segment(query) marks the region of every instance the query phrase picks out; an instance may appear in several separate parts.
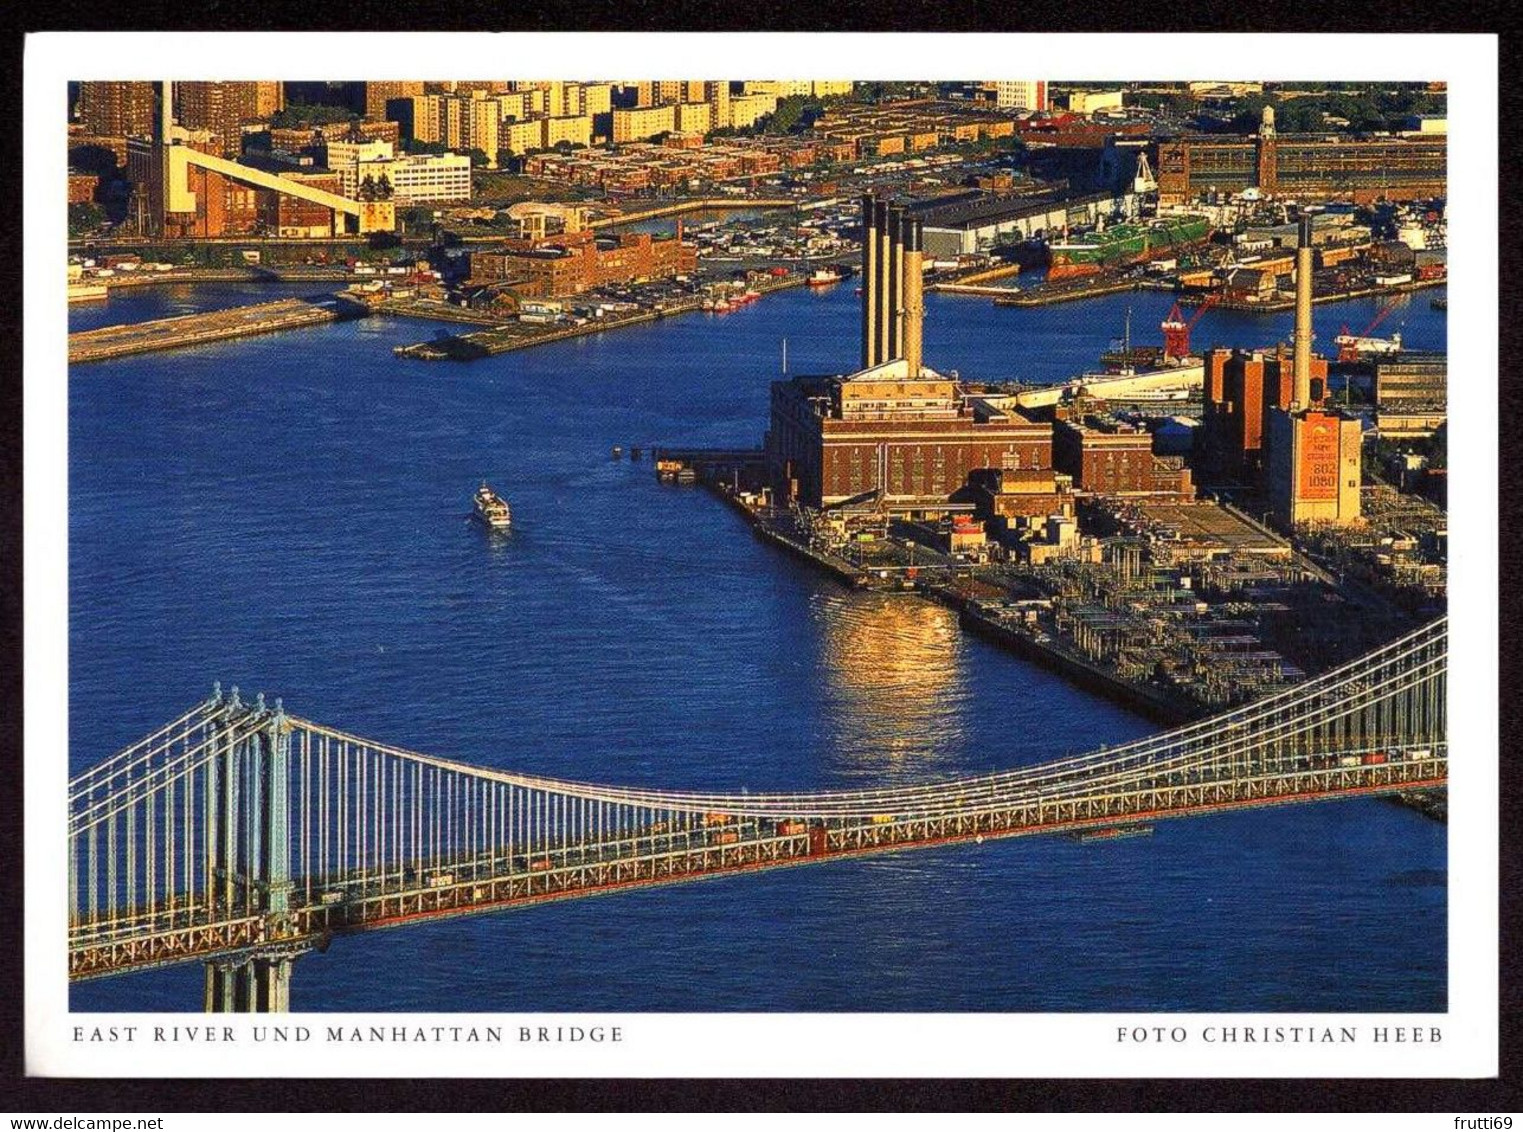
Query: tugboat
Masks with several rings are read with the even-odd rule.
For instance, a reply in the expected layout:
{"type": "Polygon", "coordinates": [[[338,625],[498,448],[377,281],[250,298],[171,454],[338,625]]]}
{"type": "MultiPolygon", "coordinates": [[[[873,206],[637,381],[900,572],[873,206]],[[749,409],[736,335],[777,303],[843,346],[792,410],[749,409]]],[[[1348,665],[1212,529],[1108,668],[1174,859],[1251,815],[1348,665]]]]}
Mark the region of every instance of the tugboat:
{"type": "Polygon", "coordinates": [[[510,529],[511,524],[511,511],[507,502],[494,491],[483,481],[474,496],[472,517],[486,526],[490,530],[498,531],[510,529]]]}

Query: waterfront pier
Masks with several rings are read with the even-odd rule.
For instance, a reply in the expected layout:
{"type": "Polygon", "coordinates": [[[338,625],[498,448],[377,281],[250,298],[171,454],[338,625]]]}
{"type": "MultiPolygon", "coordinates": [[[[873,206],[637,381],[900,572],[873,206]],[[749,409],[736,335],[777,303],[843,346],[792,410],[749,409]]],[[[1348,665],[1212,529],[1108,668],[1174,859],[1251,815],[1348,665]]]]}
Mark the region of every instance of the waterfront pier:
{"type": "Polygon", "coordinates": [[[69,337],[69,363],[98,361],[324,324],[367,315],[370,309],[338,294],[305,298],[293,298],[124,325],[116,325],[72,333],[69,337]]]}

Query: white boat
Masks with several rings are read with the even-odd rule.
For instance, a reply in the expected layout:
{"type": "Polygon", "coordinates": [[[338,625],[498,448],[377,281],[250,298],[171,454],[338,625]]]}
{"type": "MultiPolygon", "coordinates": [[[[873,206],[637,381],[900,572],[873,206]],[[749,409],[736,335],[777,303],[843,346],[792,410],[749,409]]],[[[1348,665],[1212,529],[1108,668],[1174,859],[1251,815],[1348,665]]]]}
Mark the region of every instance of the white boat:
{"type": "Polygon", "coordinates": [[[1402,349],[1402,335],[1398,332],[1386,338],[1341,334],[1334,338],[1334,343],[1339,349],[1340,358],[1346,360],[1361,357],[1399,354],[1402,349]]]}
{"type": "Polygon", "coordinates": [[[511,525],[511,511],[507,502],[483,482],[474,496],[472,517],[492,530],[507,530],[511,525]]]}

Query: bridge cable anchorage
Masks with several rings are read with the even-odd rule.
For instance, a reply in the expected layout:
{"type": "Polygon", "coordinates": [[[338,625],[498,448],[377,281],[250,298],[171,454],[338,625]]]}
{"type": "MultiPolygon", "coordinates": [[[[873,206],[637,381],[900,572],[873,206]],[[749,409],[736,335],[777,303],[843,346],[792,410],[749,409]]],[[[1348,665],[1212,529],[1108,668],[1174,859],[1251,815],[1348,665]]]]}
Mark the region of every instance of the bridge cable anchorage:
{"type": "Polygon", "coordinates": [[[1215,717],[1111,748],[980,776],[871,789],[791,792],[674,791],[580,783],[493,769],[384,744],[286,713],[282,699],[244,705],[236,688],[214,696],[71,781],[67,847],[70,977],[77,980],[187,962],[206,963],[208,1009],[285,1009],[293,958],[344,933],[835,857],[962,840],[1148,825],[1160,819],[1236,808],[1433,788],[1446,784],[1447,619],[1440,619],[1351,663],[1215,717]]]}

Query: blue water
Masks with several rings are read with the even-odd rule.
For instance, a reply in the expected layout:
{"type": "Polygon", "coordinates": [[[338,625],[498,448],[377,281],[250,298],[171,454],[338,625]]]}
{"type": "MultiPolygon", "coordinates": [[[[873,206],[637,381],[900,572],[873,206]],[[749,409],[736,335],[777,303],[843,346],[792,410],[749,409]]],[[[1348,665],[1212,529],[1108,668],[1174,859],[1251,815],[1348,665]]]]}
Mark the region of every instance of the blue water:
{"type": "MultiPolygon", "coordinates": [[[[1153,725],[959,631],[953,614],[914,599],[852,594],[753,539],[737,516],[701,491],[658,486],[647,463],[611,462],[612,445],[757,443],[785,334],[793,372],[852,367],[858,302],[846,286],[781,293],[728,316],[695,315],[463,365],[397,361],[390,347],[433,335],[427,322],[368,320],[75,368],[70,376],[71,767],[106,756],[206,694],[213,679],[284,697],[287,710],[391,743],[478,763],[587,780],[680,787],[840,787],[981,772],[1144,735],[1153,725]],[[498,542],[466,522],[469,494],[484,476],[511,498],[516,530],[498,542]]],[[[1442,1010],[1445,1000],[1445,828],[1390,802],[1353,801],[1164,823],[1153,837],[1101,844],[1033,838],[823,865],[349,937],[297,964],[296,1010],[1335,1010],[1442,1010]]],[[[1169,298],[1145,293],[1028,311],[931,296],[926,357],[969,378],[1062,378],[1092,363],[1132,306],[1137,340],[1151,341],[1169,298]]],[[[76,1010],[197,1010],[200,970],[186,967],[74,987],[76,1010]]],[[[188,293],[138,292],[100,308],[128,320],[272,292],[220,288],[188,293]]],[[[1284,331],[1276,319],[1208,312],[1196,336],[1269,342],[1284,331]]],[[[1443,346],[1443,318],[1415,296],[1404,332],[1414,345],[1443,346]]],[[[1318,307],[1319,338],[1374,314],[1318,307]]]]}

